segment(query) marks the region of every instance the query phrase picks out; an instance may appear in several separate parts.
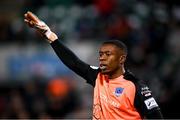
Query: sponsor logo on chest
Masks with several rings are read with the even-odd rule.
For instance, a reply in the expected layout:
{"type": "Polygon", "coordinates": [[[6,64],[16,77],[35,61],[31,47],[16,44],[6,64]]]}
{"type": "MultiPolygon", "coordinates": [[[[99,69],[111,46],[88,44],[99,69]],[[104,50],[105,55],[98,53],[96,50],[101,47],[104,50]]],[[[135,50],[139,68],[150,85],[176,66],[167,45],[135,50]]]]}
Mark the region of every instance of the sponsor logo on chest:
{"type": "Polygon", "coordinates": [[[103,94],[100,94],[100,99],[104,101],[104,102],[109,104],[117,108],[121,107],[120,106],[120,102],[119,104],[118,102],[111,99],[107,98],[107,96],[103,94]]]}
{"type": "Polygon", "coordinates": [[[124,88],[118,87],[116,88],[114,93],[116,97],[119,97],[123,92],[124,88]]]}

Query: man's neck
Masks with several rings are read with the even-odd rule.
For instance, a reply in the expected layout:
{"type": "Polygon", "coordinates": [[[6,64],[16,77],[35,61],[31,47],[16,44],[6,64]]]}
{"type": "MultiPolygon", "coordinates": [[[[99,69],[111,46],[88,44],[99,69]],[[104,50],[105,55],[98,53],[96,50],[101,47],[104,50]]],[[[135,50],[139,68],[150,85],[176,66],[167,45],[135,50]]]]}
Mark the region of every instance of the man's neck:
{"type": "Polygon", "coordinates": [[[125,71],[124,67],[121,67],[121,69],[119,69],[115,72],[111,74],[108,75],[109,79],[114,79],[124,74],[125,72],[125,71]]]}

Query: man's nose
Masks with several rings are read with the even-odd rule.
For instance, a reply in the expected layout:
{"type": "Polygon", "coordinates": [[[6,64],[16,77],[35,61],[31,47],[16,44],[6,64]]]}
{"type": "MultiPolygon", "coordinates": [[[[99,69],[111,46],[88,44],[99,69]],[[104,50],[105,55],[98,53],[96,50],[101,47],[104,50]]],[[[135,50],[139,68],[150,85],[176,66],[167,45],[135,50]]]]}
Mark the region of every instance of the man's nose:
{"type": "Polygon", "coordinates": [[[108,58],[104,55],[101,55],[99,58],[100,61],[103,61],[107,59],[108,58]]]}

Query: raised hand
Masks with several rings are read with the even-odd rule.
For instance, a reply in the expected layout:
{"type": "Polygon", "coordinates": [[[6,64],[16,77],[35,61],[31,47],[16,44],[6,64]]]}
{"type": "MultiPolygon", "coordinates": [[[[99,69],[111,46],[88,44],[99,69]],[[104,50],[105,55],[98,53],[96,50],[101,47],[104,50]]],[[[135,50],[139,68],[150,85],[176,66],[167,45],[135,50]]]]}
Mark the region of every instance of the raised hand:
{"type": "Polygon", "coordinates": [[[30,27],[34,27],[39,25],[41,21],[36,15],[31,12],[28,11],[28,12],[24,14],[24,20],[30,27]]]}
{"type": "Polygon", "coordinates": [[[57,40],[57,38],[56,34],[52,32],[48,26],[42,21],[34,14],[33,13],[28,11],[28,12],[24,14],[24,21],[28,26],[36,29],[41,35],[46,37],[49,41],[50,42],[54,41],[56,38],[57,40]]]}

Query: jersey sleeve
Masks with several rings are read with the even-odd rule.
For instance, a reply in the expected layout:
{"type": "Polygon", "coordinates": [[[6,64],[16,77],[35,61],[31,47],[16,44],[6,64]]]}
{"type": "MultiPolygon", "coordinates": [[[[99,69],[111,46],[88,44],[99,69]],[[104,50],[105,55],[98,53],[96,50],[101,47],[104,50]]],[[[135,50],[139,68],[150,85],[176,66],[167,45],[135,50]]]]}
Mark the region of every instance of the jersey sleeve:
{"type": "Polygon", "coordinates": [[[66,66],[77,74],[84,78],[87,82],[88,83],[94,86],[95,85],[95,81],[98,73],[99,71],[99,69],[92,67],[81,60],[68,48],[64,45],[63,44],[61,41],[57,40],[56,40],[52,42],[51,45],[53,49],[57,55],[60,59],[66,66]]]}
{"type": "Polygon", "coordinates": [[[160,108],[154,97],[153,98],[152,93],[151,91],[147,85],[141,82],[138,82],[136,86],[137,91],[136,89],[135,105],[137,109],[140,113],[143,116],[148,119],[162,119],[163,117],[161,113],[160,108]]]}

